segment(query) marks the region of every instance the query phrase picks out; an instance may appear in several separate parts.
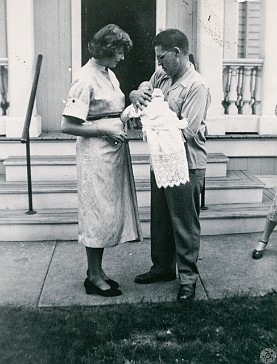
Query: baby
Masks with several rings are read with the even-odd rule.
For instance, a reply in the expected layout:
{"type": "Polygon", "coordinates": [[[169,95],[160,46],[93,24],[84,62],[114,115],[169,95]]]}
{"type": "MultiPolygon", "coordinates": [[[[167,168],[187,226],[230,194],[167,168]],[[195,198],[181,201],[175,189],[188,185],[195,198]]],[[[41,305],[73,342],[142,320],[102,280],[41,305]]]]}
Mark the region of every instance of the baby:
{"type": "Polygon", "coordinates": [[[135,118],[140,118],[142,124],[143,140],[148,142],[149,149],[150,153],[151,167],[153,169],[158,187],[172,187],[176,185],[185,184],[189,179],[186,151],[184,143],[185,141],[181,130],[187,126],[187,119],[179,120],[175,112],[170,109],[168,104],[164,99],[162,91],[157,88],[153,88],[151,82],[145,81],[140,84],[139,89],[143,88],[152,93],[152,99],[144,109],[136,111],[133,105],[128,106],[123,112],[120,119],[125,123],[128,119],[135,118]]]}

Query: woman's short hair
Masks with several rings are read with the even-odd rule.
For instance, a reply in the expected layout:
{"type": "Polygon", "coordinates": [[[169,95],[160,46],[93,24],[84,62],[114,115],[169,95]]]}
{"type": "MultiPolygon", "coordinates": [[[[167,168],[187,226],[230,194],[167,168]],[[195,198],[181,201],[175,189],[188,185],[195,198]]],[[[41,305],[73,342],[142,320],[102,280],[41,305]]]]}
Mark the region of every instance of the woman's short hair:
{"type": "Polygon", "coordinates": [[[189,52],[189,42],[187,37],[184,33],[177,29],[167,29],[163,31],[156,35],[152,42],[154,47],[156,46],[160,46],[165,50],[169,50],[175,47],[177,47],[181,50],[186,54],[190,53],[189,52]]]}
{"type": "Polygon", "coordinates": [[[124,52],[129,51],[132,47],[132,42],[128,34],[124,31],[118,26],[113,24],[108,24],[97,32],[93,37],[88,44],[89,57],[93,57],[99,59],[108,57],[113,57],[115,54],[115,50],[123,46],[124,52]]]}

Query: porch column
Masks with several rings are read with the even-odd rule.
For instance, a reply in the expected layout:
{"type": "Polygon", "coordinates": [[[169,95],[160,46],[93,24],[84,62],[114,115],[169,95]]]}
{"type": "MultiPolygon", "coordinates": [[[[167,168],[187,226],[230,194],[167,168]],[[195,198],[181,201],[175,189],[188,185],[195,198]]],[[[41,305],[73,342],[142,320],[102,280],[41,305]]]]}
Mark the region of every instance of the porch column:
{"type": "Polygon", "coordinates": [[[198,39],[197,43],[199,64],[199,71],[207,81],[210,88],[212,101],[211,105],[208,111],[207,126],[208,124],[208,131],[210,135],[216,135],[225,134],[225,126],[222,102],[223,98],[222,71],[223,64],[224,34],[223,30],[224,20],[224,1],[220,0],[198,0],[197,15],[197,35],[198,39]]]}
{"type": "Polygon", "coordinates": [[[233,0],[225,0],[224,3],[224,53],[223,57],[226,59],[237,59],[238,37],[238,27],[239,11],[238,2],[233,0]]]}
{"type": "Polygon", "coordinates": [[[263,27],[261,43],[261,56],[264,60],[262,82],[262,101],[261,110],[262,114],[260,118],[259,133],[262,134],[277,134],[277,120],[276,113],[277,97],[276,99],[277,91],[277,54],[276,50],[277,28],[276,24],[277,4],[277,0],[267,0],[261,2],[262,10],[261,18],[263,19],[263,27]]]}
{"type": "MultiPolygon", "coordinates": [[[[8,82],[9,100],[10,104],[8,117],[6,121],[6,136],[13,137],[21,136],[23,126],[28,105],[31,90],[36,59],[35,55],[34,40],[34,25],[33,0],[26,0],[22,1],[14,0],[7,0],[6,4],[7,8],[7,33],[8,55],[8,82]]],[[[35,105],[34,105],[32,121],[31,120],[30,136],[38,136],[41,132],[41,118],[37,115],[35,105]]]]}

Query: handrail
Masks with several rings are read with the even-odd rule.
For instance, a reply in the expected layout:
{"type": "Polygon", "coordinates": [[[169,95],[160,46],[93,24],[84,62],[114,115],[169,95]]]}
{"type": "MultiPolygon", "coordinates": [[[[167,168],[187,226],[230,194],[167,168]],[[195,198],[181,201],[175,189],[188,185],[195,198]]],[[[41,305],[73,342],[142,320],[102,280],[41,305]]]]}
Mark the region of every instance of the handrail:
{"type": "Polygon", "coordinates": [[[250,58],[246,58],[228,59],[224,58],[223,61],[223,65],[226,66],[262,66],[263,64],[263,59],[250,58]]]}
{"type": "Polygon", "coordinates": [[[21,143],[26,144],[26,156],[27,170],[28,192],[29,210],[25,213],[31,215],[36,214],[36,211],[33,210],[32,195],[31,169],[30,150],[30,144],[29,131],[34,103],[36,95],[37,88],[40,71],[43,56],[40,54],[38,54],[35,70],[32,87],[31,91],[27,110],[21,139],[21,143]]]}
{"type": "Polygon", "coordinates": [[[43,56],[40,53],[37,58],[37,59],[34,76],[29,102],[25,119],[21,141],[22,143],[26,143],[28,134],[29,132],[30,125],[32,114],[35,99],[38,82],[40,71],[43,56]]]}

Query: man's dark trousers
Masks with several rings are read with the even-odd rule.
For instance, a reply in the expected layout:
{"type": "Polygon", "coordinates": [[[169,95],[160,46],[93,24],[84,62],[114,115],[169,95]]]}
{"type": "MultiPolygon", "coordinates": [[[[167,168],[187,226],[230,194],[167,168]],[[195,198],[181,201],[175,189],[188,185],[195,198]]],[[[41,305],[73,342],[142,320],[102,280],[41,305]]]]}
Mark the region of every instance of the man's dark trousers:
{"type": "Polygon", "coordinates": [[[189,170],[189,175],[190,181],[185,184],[178,186],[163,188],[158,188],[153,171],[151,171],[151,256],[153,264],[151,271],[155,274],[170,274],[175,273],[176,262],[180,280],[180,284],[194,284],[198,277],[197,261],[200,247],[200,224],[199,220],[200,208],[200,195],[203,188],[205,173],[205,169],[189,170]]]}

